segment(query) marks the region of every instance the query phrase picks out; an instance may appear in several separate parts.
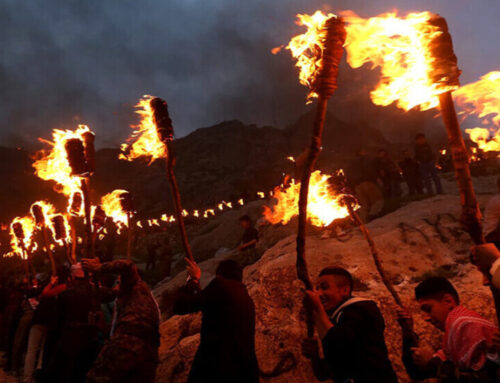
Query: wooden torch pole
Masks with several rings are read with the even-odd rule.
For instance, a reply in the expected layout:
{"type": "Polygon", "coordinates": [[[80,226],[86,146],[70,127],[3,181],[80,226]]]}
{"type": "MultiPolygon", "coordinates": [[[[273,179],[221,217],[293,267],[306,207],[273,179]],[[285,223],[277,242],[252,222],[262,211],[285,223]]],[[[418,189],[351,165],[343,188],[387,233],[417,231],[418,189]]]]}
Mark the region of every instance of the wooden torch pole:
{"type": "Polygon", "coordinates": [[[182,213],[183,209],[178,185],[174,170],[176,158],[173,148],[173,128],[171,120],[169,116],[167,103],[163,100],[159,98],[154,98],[150,100],[150,105],[153,112],[154,120],[158,135],[161,141],[164,142],[167,148],[166,169],[167,177],[171,187],[171,193],[175,209],[176,220],[179,228],[180,234],[186,257],[194,262],[194,258],[189,243],[182,213]]]}
{"type": "MultiPolygon", "coordinates": [[[[469,165],[469,161],[465,145],[456,114],[450,90],[439,95],[440,109],[446,129],[461,198],[462,213],[461,220],[462,225],[477,245],[485,242],[480,221],[481,215],[473,187],[469,165]]],[[[431,76],[434,83],[444,88],[453,89],[458,88],[460,71],[457,65],[457,58],[454,53],[452,39],[445,19],[439,15],[435,15],[427,22],[441,33],[435,34],[430,42],[430,52],[434,59],[431,76]]]]}
{"type": "MultiPolygon", "coordinates": [[[[325,24],[326,34],[324,45],[325,43],[322,60],[322,67],[313,85],[313,89],[318,95],[318,100],[312,134],[312,139],[304,166],[299,195],[299,207],[298,230],[296,241],[297,257],[296,262],[297,276],[304,284],[307,290],[312,290],[313,288],[309,275],[305,254],[306,238],[307,213],[308,197],[310,178],[320,152],[328,99],[332,96],[337,86],[337,79],[338,65],[343,53],[343,46],[346,34],[344,27],[343,20],[332,16],[325,24]]],[[[306,304],[305,309],[306,313],[307,333],[310,338],[314,336],[314,326],[312,312],[310,307],[306,304]]]]}

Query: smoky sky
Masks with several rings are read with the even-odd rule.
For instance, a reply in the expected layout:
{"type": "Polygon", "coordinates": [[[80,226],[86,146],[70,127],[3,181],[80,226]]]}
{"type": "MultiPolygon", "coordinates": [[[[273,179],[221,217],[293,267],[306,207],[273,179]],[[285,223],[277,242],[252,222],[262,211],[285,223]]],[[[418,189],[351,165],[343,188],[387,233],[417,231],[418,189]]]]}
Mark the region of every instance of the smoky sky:
{"type": "Polygon", "coordinates": [[[294,22],[296,13],[310,13],[317,9],[336,11],[351,9],[365,18],[396,9],[402,12],[430,10],[447,17],[462,72],[462,83],[475,81],[483,74],[499,68],[498,21],[500,17],[500,0],[371,1],[219,0],[0,0],[0,145],[31,145],[39,135],[48,139],[52,128],[73,128],[79,123],[86,123],[97,133],[99,146],[116,146],[128,136],[130,124],[134,122],[133,106],[143,94],[159,95],[168,101],[178,137],[199,128],[231,119],[262,125],[286,126],[307,109],[304,103],[306,90],[300,85],[288,51],[275,56],[269,52],[274,47],[288,42],[290,37],[303,31],[294,22]]]}

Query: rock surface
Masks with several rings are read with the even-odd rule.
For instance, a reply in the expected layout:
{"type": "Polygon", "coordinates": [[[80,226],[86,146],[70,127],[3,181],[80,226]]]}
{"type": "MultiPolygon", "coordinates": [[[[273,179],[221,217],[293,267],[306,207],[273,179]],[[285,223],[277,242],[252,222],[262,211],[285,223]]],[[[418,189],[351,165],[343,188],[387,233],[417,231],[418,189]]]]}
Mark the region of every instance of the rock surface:
{"type": "MultiPolygon", "coordinates": [[[[444,195],[413,203],[386,216],[371,222],[368,227],[374,238],[385,268],[395,287],[415,316],[417,332],[421,335],[422,342],[438,348],[440,334],[423,321],[413,300],[413,289],[419,280],[432,273],[449,277],[458,289],[464,304],[491,319],[495,316],[488,288],[481,286],[479,273],[468,262],[468,254],[471,242],[467,234],[462,232],[457,221],[460,211],[459,196],[444,195]]],[[[256,305],[257,324],[256,333],[256,349],[261,370],[268,372],[276,366],[284,353],[291,352],[297,363],[291,370],[273,378],[262,378],[261,382],[315,382],[309,362],[300,355],[300,343],[305,334],[305,324],[301,312],[302,284],[296,279],[295,264],[295,240],[292,227],[281,227],[284,231],[272,233],[276,236],[285,236],[287,229],[290,234],[268,249],[259,261],[245,269],[244,280],[256,305]]],[[[319,232],[311,232],[307,239],[307,258],[311,275],[313,279],[323,267],[334,264],[344,266],[353,273],[362,291],[357,291],[356,295],[375,299],[382,309],[386,322],[386,340],[393,363],[401,382],[410,382],[400,362],[400,335],[393,309],[394,305],[377,272],[365,241],[358,229],[354,229],[339,239],[326,237],[319,232]]],[[[161,326],[162,339],[157,382],[185,382],[195,352],[199,342],[200,315],[169,317],[161,326]]],[[[203,284],[209,283],[219,259],[211,259],[200,264],[205,275],[203,284]]],[[[155,290],[156,296],[185,282],[185,273],[180,273],[177,277],[155,290]]],[[[480,202],[483,207],[489,196],[480,196],[480,202]]]]}

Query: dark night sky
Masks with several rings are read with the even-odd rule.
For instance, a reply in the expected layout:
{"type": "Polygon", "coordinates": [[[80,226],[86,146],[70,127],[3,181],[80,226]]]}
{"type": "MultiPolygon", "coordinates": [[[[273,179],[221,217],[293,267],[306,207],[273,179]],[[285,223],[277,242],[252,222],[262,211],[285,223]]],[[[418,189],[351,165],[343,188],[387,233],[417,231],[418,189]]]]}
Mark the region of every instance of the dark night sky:
{"type": "Polygon", "coordinates": [[[500,0],[419,0],[364,0],[335,1],[299,0],[140,0],[0,0],[0,145],[31,145],[39,135],[48,138],[50,129],[57,127],[73,127],[78,123],[87,123],[98,135],[98,146],[117,146],[129,133],[129,125],[133,120],[132,107],[143,94],[155,94],[168,100],[179,137],[203,126],[208,126],[227,119],[240,119],[247,123],[286,125],[307,109],[304,105],[305,89],[298,84],[296,73],[288,52],[275,56],[269,54],[272,47],[288,42],[289,38],[301,31],[294,23],[296,13],[312,13],[316,8],[335,11],[350,9],[365,17],[373,16],[396,8],[402,11],[433,11],[447,17],[462,72],[462,84],[476,80],[483,74],[500,67],[499,30],[500,0]]]}

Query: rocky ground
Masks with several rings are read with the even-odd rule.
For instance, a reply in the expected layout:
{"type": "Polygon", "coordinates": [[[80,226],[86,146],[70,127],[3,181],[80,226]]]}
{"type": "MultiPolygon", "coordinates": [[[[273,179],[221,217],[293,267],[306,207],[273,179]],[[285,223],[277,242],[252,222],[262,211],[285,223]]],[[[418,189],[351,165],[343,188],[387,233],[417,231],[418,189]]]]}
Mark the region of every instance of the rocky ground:
{"type": "MultiPolygon", "coordinates": [[[[374,238],[385,268],[400,295],[416,317],[416,328],[425,343],[438,347],[439,334],[422,320],[412,299],[414,286],[429,274],[440,275],[450,278],[461,294],[463,303],[490,318],[494,318],[493,305],[488,290],[480,284],[480,275],[468,262],[468,252],[472,244],[468,236],[460,230],[458,221],[460,206],[454,180],[444,181],[445,190],[456,195],[444,195],[410,203],[401,209],[369,223],[368,227],[374,238]]],[[[264,244],[260,245],[265,252],[259,261],[245,269],[244,280],[256,305],[257,315],[256,348],[261,371],[270,372],[282,361],[285,366],[270,378],[262,378],[262,382],[315,382],[309,362],[300,355],[300,343],[305,334],[305,326],[301,310],[302,284],[296,279],[295,264],[295,228],[293,222],[287,226],[260,226],[264,244]]],[[[323,267],[334,264],[344,266],[355,276],[357,288],[356,295],[375,299],[382,309],[386,322],[386,339],[392,360],[401,382],[410,382],[400,362],[400,335],[394,312],[394,303],[381,281],[361,232],[356,228],[338,237],[322,230],[311,231],[307,239],[307,258],[311,275],[315,277],[323,267]]],[[[185,382],[198,343],[201,319],[199,315],[169,317],[167,302],[161,329],[162,339],[160,350],[161,361],[156,382],[185,382]]],[[[485,204],[490,194],[494,189],[495,179],[491,177],[475,180],[481,206],[485,204]]],[[[213,277],[216,264],[228,254],[221,251],[217,257],[201,263],[203,274],[202,284],[206,285],[213,277]]],[[[186,275],[182,272],[171,280],[158,286],[155,291],[155,295],[170,297],[169,292],[184,282],[186,275]]],[[[220,217],[219,231],[223,231],[224,220],[220,217]]],[[[210,241],[210,232],[203,241],[210,241]]]]}

